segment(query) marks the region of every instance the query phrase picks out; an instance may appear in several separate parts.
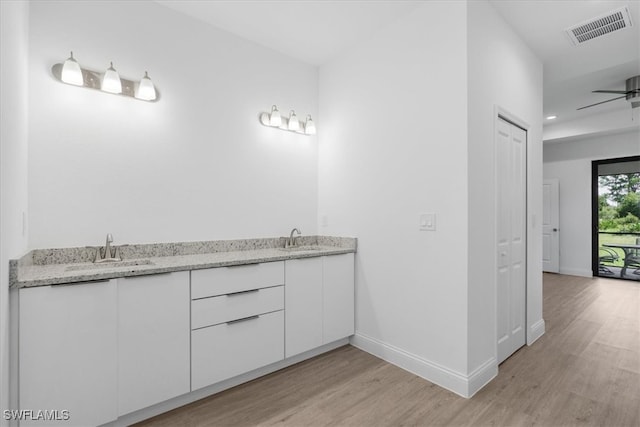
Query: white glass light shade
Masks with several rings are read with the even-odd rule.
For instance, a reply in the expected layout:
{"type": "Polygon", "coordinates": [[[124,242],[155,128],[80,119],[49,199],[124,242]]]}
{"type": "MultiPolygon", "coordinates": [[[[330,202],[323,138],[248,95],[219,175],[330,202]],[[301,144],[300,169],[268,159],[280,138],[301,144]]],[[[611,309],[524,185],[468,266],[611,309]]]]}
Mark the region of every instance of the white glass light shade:
{"type": "Polygon", "coordinates": [[[281,126],[282,122],[281,116],[279,111],[277,110],[277,106],[273,104],[271,112],[269,116],[269,125],[277,127],[281,126]]]}
{"type": "Polygon", "coordinates": [[[135,94],[136,98],[144,100],[151,101],[156,99],[156,93],[155,88],[153,84],[146,71],[145,70],[145,75],[140,81],[136,95],[135,94]]]}
{"type": "Polygon", "coordinates": [[[122,86],[121,81],[119,75],[115,69],[113,68],[113,64],[111,63],[109,68],[106,71],[104,75],[102,80],[101,89],[106,92],[117,94],[122,93],[122,86]]]}
{"type": "Polygon", "coordinates": [[[83,86],[84,82],[82,72],[80,67],[77,61],[73,57],[72,51],[70,56],[64,63],[62,68],[61,79],[63,82],[79,86],[83,86]]]}
{"type": "Polygon", "coordinates": [[[288,129],[291,131],[298,131],[299,129],[299,122],[295,113],[295,111],[291,110],[290,115],[288,122],[288,129]]]}
{"type": "Polygon", "coordinates": [[[312,135],[316,134],[316,128],[314,123],[310,115],[308,115],[305,122],[305,133],[309,135],[312,135]]]}

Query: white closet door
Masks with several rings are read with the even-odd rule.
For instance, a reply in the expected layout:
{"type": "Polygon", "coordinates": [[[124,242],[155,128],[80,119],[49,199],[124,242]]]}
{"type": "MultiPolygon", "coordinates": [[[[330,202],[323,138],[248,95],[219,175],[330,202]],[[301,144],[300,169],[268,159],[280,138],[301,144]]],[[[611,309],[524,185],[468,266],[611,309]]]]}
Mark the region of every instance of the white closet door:
{"type": "Polygon", "coordinates": [[[526,131],[499,118],[496,125],[497,212],[497,319],[498,363],[500,363],[525,344],[526,334],[525,324],[526,300],[526,131]]]}

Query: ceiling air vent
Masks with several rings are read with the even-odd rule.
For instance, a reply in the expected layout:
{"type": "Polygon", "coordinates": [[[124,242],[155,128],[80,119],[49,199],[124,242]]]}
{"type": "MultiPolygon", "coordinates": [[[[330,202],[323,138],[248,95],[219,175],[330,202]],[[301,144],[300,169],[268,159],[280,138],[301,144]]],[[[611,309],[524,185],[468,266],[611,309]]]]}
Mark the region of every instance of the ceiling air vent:
{"type": "Polygon", "coordinates": [[[578,45],[585,42],[616,31],[632,26],[632,22],[630,16],[629,11],[627,7],[623,7],[612,11],[604,15],[600,16],[566,29],[567,34],[574,45],[578,45]]]}

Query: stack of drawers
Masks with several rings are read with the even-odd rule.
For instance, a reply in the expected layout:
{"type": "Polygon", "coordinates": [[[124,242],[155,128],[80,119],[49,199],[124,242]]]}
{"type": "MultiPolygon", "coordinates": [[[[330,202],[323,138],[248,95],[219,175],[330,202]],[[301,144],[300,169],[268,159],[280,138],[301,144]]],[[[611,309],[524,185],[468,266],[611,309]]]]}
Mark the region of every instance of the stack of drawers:
{"type": "Polygon", "coordinates": [[[191,271],[191,389],[195,390],[284,359],[284,261],[191,271]]]}

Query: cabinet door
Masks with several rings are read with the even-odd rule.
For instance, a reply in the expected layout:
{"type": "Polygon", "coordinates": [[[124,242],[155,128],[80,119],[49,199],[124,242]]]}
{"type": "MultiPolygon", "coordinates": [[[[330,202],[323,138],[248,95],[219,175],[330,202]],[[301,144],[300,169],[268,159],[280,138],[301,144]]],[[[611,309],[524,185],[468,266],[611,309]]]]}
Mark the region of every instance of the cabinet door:
{"type": "Polygon", "coordinates": [[[161,402],[190,391],[190,311],[189,272],[184,271],[167,274],[153,275],[118,279],[118,304],[119,308],[118,323],[118,413],[122,415],[161,402]]]}
{"type": "MultiPolygon", "coordinates": [[[[116,319],[117,315],[116,298],[116,280],[97,282],[21,289],[19,295],[19,371],[20,385],[19,390],[20,408],[26,410],[68,410],[69,420],[33,421],[33,425],[50,425],[79,426],[99,425],[115,420],[117,415],[116,319]]],[[[29,421],[20,421],[20,426],[31,425],[29,421]]],[[[58,414],[61,419],[65,414],[58,414]]]]}
{"type": "Polygon", "coordinates": [[[320,346],[323,342],[322,277],[322,257],[290,260],[285,261],[285,356],[289,357],[320,346]]]}
{"type": "Polygon", "coordinates": [[[323,343],[329,343],[349,336],[354,334],[354,254],[350,253],[339,255],[327,256],[323,257],[323,343]]]}

